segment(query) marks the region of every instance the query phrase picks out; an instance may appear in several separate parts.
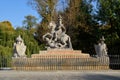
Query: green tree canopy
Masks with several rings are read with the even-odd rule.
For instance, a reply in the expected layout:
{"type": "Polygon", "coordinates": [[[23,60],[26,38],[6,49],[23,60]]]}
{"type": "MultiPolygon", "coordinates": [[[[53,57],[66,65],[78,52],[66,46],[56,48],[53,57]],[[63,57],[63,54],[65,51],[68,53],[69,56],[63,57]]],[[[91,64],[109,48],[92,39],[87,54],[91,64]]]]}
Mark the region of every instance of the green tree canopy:
{"type": "Polygon", "coordinates": [[[25,15],[25,20],[23,22],[24,27],[29,30],[34,27],[37,23],[37,18],[36,17],[31,15],[27,15],[26,17],[25,15]]]}
{"type": "Polygon", "coordinates": [[[98,8],[97,6],[98,9],[96,18],[98,23],[100,24],[100,27],[102,35],[106,35],[107,39],[107,42],[112,45],[115,44],[118,39],[120,39],[120,14],[119,16],[120,12],[120,0],[98,0],[98,8]]]}
{"type": "Polygon", "coordinates": [[[37,37],[41,44],[42,42],[43,44],[42,39],[43,34],[44,34],[48,31],[48,27],[46,26],[48,26],[48,22],[52,20],[55,20],[56,18],[57,12],[56,14],[57,10],[56,12],[56,8],[58,1],[59,0],[32,0],[28,2],[30,3],[29,4],[35,9],[36,9],[37,13],[38,12],[42,19],[41,23],[37,25],[37,32],[36,32],[38,36],[39,37],[37,37]]]}

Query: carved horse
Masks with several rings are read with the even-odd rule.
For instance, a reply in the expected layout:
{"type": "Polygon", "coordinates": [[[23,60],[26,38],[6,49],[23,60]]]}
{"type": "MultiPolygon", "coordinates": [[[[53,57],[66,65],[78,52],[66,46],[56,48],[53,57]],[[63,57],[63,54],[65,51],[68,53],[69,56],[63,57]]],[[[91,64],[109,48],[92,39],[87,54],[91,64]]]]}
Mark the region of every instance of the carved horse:
{"type": "Polygon", "coordinates": [[[70,37],[66,34],[61,34],[59,38],[58,36],[58,40],[60,40],[63,45],[60,47],[64,48],[68,48],[72,49],[72,45],[70,37]]]}
{"type": "Polygon", "coordinates": [[[61,48],[71,48],[72,50],[72,46],[70,38],[67,34],[65,34],[66,31],[63,25],[56,26],[55,22],[53,21],[51,21],[48,26],[49,29],[51,29],[51,32],[49,33],[45,33],[47,34],[43,35],[43,40],[47,41],[47,42],[50,47],[61,48]]]}

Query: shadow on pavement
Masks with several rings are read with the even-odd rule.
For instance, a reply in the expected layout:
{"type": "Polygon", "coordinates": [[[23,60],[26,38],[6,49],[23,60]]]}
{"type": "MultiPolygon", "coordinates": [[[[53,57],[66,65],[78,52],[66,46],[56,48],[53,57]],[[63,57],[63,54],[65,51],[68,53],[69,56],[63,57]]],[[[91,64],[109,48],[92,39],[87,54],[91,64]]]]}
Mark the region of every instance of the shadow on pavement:
{"type": "Polygon", "coordinates": [[[120,80],[120,76],[114,76],[108,75],[98,74],[94,74],[96,75],[92,74],[93,75],[88,74],[89,75],[77,76],[71,76],[70,79],[73,80],[120,80]]]}

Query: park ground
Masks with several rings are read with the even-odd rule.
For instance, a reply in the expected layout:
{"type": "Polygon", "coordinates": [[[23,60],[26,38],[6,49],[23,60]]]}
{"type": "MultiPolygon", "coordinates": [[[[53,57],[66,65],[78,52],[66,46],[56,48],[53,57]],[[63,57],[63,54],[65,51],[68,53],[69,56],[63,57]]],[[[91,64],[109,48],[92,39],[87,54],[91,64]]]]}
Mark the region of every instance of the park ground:
{"type": "Polygon", "coordinates": [[[93,71],[95,70],[89,71],[20,71],[8,70],[4,71],[6,70],[1,70],[0,73],[0,80],[120,80],[120,70],[116,70],[100,71],[93,71]]]}

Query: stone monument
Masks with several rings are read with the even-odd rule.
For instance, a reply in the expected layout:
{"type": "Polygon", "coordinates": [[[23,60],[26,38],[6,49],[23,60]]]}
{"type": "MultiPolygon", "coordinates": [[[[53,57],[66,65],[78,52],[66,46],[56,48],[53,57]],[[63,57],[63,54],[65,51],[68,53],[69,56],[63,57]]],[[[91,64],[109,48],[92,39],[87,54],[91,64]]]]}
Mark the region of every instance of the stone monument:
{"type": "Polygon", "coordinates": [[[25,47],[24,42],[20,35],[16,38],[16,42],[15,42],[13,47],[14,51],[13,57],[17,58],[20,57],[26,57],[25,50],[26,52],[26,45],[25,47]]]}
{"type": "Polygon", "coordinates": [[[102,57],[107,56],[107,47],[105,43],[104,42],[105,40],[103,35],[102,38],[99,40],[97,45],[94,45],[96,54],[97,54],[97,57],[102,57]]]}
{"type": "MultiPolygon", "coordinates": [[[[57,25],[54,21],[49,22],[48,28],[50,29],[50,32],[48,32],[44,35],[43,36],[43,40],[46,41],[47,46],[47,50],[39,51],[39,54],[33,54],[32,53],[31,58],[14,58],[13,61],[13,68],[17,70],[50,70],[85,70],[98,69],[102,70],[105,69],[109,69],[109,58],[107,57],[90,57],[90,55],[82,52],[81,50],[73,50],[70,37],[66,33],[66,29],[63,24],[62,22],[62,18],[63,17],[59,16],[59,20],[57,25]]],[[[101,43],[96,46],[98,47],[97,49],[101,55],[106,54],[106,46],[104,42],[103,44],[103,37],[101,43]]],[[[19,50],[24,48],[22,46],[22,48],[18,48],[18,50],[14,49],[17,51],[14,54],[19,57],[19,56],[24,55],[26,55],[20,52],[25,50],[19,50]]],[[[20,40],[18,39],[17,41],[21,41],[21,39],[19,35],[20,40]]],[[[17,46],[16,46],[13,47],[17,48],[17,46]]],[[[16,43],[15,44],[17,45],[18,42],[16,43]]]]}
{"type": "Polygon", "coordinates": [[[48,28],[52,31],[48,33],[47,32],[44,36],[43,34],[43,40],[47,42],[47,49],[72,49],[72,46],[70,37],[66,34],[66,30],[62,22],[62,18],[63,17],[59,16],[59,23],[57,24],[53,21],[50,22],[48,26],[48,28]]]}

